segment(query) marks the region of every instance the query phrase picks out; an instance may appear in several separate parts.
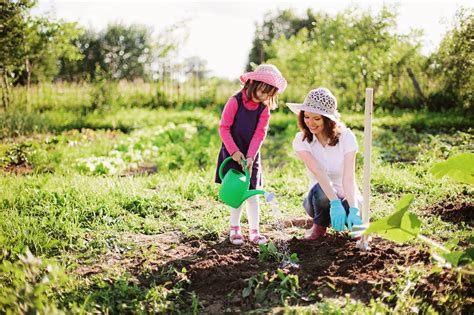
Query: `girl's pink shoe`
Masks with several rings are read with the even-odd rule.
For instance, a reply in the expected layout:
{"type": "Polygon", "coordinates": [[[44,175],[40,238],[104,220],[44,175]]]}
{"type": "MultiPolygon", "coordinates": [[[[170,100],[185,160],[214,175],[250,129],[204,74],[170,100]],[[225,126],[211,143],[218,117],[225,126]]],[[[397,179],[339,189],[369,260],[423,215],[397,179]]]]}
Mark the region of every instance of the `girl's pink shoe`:
{"type": "Polygon", "coordinates": [[[230,228],[229,237],[229,241],[234,245],[241,245],[244,243],[242,235],[240,230],[240,226],[232,226],[231,224],[230,228]]]}
{"type": "Polygon", "coordinates": [[[266,244],[268,242],[267,238],[259,233],[258,229],[250,229],[249,234],[249,238],[251,242],[258,245],[262,244],[266,244]]]}

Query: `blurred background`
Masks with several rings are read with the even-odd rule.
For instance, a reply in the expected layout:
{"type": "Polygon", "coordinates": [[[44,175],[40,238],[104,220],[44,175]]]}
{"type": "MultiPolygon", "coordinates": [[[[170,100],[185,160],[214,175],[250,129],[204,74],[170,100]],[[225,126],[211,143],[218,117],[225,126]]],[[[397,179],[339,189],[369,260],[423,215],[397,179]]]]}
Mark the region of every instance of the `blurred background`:
{"type": "Polygon", "coordinates": [[[69,94],[75,103],[93,110],[102,106],[199,107],[222,105],[238,87],[238,76],[263,62],[275,63],[289,81],[289,87],[279,101],[302,101],[307,90],[319,86],[325,86],[333,90],[344,110],[360,110],[365,87],[375,87],[376,109],[393,109],[466,110],[472,106],[473,70],[473,8],[468,2],[438,1],[359,2],[337,1],[312,3],[307,1],[282,2],[256,1],[231,2],[191,1],[24,1],[6,1],[2,5],[1,55],[2,108],[37,107],[53,107],[59,104],[58,92],[63,100],[69,94]],[[39,101],[47,96],[48,102],[39,101]]]}

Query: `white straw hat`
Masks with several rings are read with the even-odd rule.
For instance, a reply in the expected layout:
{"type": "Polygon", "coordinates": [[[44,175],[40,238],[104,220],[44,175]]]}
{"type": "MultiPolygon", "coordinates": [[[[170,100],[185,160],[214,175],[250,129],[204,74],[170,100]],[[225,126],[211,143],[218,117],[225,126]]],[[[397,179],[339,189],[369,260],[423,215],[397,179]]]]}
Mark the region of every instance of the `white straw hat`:
{"type": "Polygon", "coordinates": [[[337,101],[334,95],[326,88],[320,88],[311,90],[307,95],[303,103],[286,103],[290,110],[297,114],[301,111],[309,112],[318,114],[329,118],[334,121],[339,121],[340,115],[337,110],[337,101]]]}

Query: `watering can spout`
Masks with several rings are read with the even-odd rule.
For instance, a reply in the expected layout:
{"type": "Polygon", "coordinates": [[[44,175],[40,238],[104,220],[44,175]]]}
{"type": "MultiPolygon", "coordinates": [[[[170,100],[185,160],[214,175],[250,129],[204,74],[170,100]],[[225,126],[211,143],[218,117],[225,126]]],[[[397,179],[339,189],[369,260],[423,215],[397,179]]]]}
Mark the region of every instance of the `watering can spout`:
{"type": "Polygon", "coordinates": [[[245,192],[243,196],[243,201],[255,195],[260,194],[265,194],[265,191],[261,190],[249,190],[245,192]]]}

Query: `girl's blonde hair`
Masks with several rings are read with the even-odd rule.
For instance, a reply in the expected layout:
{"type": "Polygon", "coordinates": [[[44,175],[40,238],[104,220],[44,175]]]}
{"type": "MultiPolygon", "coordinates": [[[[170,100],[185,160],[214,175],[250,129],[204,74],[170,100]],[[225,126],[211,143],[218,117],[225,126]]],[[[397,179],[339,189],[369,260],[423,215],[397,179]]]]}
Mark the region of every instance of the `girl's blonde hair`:
{"type": "Polygon", "coordinates": [[[257,98],[257,91],[261,89],[263,93],[267,93],[269,95],[269,99],[263,103],[271,109],[276,109],[278,105],[278,95],[277,97],[278,88],[263,82],[254,80],[247,80],[242,90],[246,90],[247,98],[251,99],[253,98],[257,98]]]}

